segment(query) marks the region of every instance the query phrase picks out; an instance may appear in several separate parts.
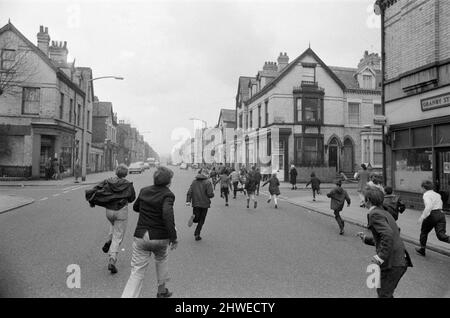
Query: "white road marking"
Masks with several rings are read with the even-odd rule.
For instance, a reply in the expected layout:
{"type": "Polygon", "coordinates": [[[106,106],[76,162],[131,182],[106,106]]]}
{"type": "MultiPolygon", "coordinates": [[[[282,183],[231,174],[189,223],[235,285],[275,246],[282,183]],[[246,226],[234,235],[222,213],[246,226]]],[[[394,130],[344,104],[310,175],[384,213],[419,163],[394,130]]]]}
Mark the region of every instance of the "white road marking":
{"type": "Polygon", "coordinates": [[[45,198],[42,198],[38,201],[43,201],[48,199],[48,197],[43,197],[45,198]]]}
{"type": "Polygon", "coordinates": [[[54,197],[60,196],[60,194],[53,194],[54,197]]]}

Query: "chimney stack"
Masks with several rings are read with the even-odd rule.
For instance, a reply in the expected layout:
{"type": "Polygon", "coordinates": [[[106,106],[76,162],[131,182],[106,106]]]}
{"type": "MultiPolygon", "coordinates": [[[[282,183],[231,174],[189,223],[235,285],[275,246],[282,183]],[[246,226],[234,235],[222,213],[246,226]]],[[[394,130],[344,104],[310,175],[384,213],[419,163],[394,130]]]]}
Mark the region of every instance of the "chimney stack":
{"type": "Polygon", "coordinates": [[[52,45],[49,49],[50,58],[54,61],[58,63],[67,64],[67,56],[68,54],[67,43],[65,40],[64,42],[58,41],[52,41],[52,45]]]}
{"type": "Polygon", "coordinates": [[[286,52],[284,52],[284,55],[281,51],[280,54],[277,60],[278,64],[278,72],[282,71],[288,64],[289,62],[289,57],[288,57],[286,52]]]}
{"type": "Polygon", "coordinates": [[[48,33],[48,28],[41,25],[40,28],[39,33],[37,33],[37,38],[38,48],[47,56],[49,56],[49,47],[50,37],[48,33]]]}
{"type": "Polygon", "coordinates": [[[365,50],[363,58],[360,61],[358,65],[358,71],[360,71],[367,66],[368,66],[375,70],[381,70],[381,58],[378,53],[368,53],[370,52],[366,51],[365,50]]]}

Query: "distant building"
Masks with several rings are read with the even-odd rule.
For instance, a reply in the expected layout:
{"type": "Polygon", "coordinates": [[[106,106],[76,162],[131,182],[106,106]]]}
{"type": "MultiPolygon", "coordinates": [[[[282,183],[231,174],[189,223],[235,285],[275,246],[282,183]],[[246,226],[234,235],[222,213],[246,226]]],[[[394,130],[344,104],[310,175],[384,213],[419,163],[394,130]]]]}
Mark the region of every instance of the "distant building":
{"type": "Polygon", "coordinates": [[[108,171],[114,170],[117,165],[118,144],[117,141],[117,116],[113,111],[113,106],[111,102],[98,101],[96,98],[93,105],[93,135],[92,140],[94,145],[98,148],[103,147],[104,151],[104,169],[108,171]]]}
{"type": "Polygon", "coordinates": [[[445,0],[425,1],[408,1],[404,0],[394,1],[378,0],[376,4],[376,12],[382,15],[382,49],[385,55],[384,82],[385,113],[387,121],[386,170],[388,184],[406,200],[409,207],[423,208],[421,185],[422,180],[430,180],[434,182],[444,201],[444,209],[450,210],[450,61],[450,1],[445,0]]]}

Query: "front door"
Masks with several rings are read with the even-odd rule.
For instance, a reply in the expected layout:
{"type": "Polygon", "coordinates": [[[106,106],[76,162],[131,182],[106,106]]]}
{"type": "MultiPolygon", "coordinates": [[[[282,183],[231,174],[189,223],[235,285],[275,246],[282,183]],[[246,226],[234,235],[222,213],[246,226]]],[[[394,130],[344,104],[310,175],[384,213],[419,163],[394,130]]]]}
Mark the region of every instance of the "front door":
{"type": "Polygon", "coordinates": [[[445,149],[441,150],[437,150],[437,172],[436,176],[437,180],[438,191],[441,195],[443,202],[443,208],[446,210],[450,210],[450,149],[445,149]]]}
{"type": "Polygon", "coordinates": [[[353,161],[353,145],[350,139],[345,139],[344,143],[343,160],[342,167],[343,171],[348,173],[349,172],[353,173],[354,166],[353,161]]]}
{"type": "Polygon", "coordinates": [[[337,171],[338,169],[338,162],[337,158],[338,151],[338,147],[334,145],[330,145],[329,148],[329,157],[328,159],[329,167],[335,167],[337,171]]]}

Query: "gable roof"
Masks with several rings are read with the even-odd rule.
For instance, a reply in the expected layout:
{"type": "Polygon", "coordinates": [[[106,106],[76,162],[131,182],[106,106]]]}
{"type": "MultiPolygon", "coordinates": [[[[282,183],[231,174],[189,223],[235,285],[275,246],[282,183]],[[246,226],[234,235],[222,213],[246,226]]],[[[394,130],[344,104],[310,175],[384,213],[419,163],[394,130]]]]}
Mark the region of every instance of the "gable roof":
{"type": "Polygon", "coordinates": [[[277,83],[289,73],[298,63],[301,60],[306,56],[310,55],[318,62],[330,77],[332,77],[335,82],[345,91],[345,85],[333,72],[318,56],[311,48],[308,48],[299,56],[291,62],[284,68],[283,68],[279,74],[275,79],[265,86],[256,94],[245,103],[249,104],[255,100],[260,97],[272,88],[277,83]]]}
{"type": "Polygon", "coordinates": [[[58,67],[56,63],[49,58],[46,54],[29,40],[10,22],[9,22],[0,29],[0,35],[6,31],[10,31],[17,35],[17,36],[31,48],[33,52],[39,56],[52,70],[54,70],[58,78],[62,80],[72,88],[82,95],[84,96],[85,92],[75,83],[58,67]]]}

